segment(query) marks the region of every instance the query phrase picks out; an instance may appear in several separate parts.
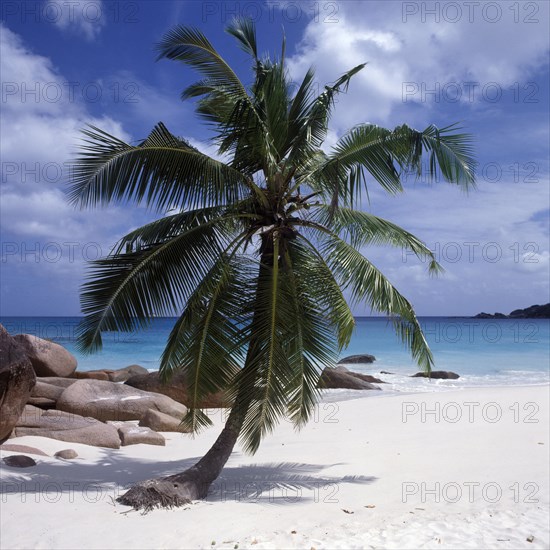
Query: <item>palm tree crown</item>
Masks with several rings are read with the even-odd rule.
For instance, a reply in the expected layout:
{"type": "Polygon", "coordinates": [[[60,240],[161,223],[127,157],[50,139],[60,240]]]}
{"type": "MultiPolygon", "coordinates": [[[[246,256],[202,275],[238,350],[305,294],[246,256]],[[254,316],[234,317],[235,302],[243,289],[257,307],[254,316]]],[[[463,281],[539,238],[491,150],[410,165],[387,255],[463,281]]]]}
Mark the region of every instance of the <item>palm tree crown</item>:
{"type": "Polygon", "coordinates": [[[365,65],[355,66],[318,94],[314,92],[314,71],[309,69],[294,95],[285,63],[284,45],[279,59],[258,56],[255,27],[249,20],[237,19],[226,28],[252,60],[252,83],[246,87],[201,31],[177,25],[158,45],[159,57],[177,60],[199,72],[202,79],[183,90],[182,99],[195,98],[197,114],[212,127],[220,159],[207,155],[172,133],[160,122],[142,142],[132,146],[93,126],[84,131],[86,139],[76,165],[69,198],[83,208],[124,200],[146,205],[164,216],[124,236],[106,258],[95,261],[82,293],[83,321],[79,340],[82,350],[93,351],[101,346],[101,331],[128,331],[145,326],[155,316],[179,316],[162,355],[161,372],[166,378],[180,368],[186,373],[191,403],[184,422],[195,431],[210,422],[198,405],[206,394],[225,390],[240,418],[238,430],[245,448],[252,453],[281,416],[288,415],[298,426],[306,422],[316,400],[321,369],[334,364],[340,351],[348,345],[355,324],[350,306],[361,301],[391,318],[397,331],[420,366],[429,371],[434,361],[412,306],[360,250],[370,244],[403,247],[429,260],[429,272],[436,273],[440,268],[430,250],[418,238],[389,221],[357,209],[366,186],[376,182],[391,195],[403,191],[399,175],[412,169],[420,176],[424,163],[431,178],[440,172],[445,179],[466,189],[474,185],[471,139],[453,126],[441,129],[431,126],[420,132],[404,125],[391,130],[371,124],[359,124],[342,136],[330,152],[322,148],[337,95],[346,91],[351,80],[365,65]]]}

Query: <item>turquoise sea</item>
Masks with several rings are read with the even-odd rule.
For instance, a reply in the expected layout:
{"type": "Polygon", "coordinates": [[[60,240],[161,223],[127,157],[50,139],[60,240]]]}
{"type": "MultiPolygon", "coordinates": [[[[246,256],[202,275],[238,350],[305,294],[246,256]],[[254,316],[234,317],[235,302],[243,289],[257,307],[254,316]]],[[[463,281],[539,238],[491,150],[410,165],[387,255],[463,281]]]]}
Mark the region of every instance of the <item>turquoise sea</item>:
{"type": "MultiPolygon", "coordinates": [[[[375,363],[368,365],[353,365],[354,370],[376,375],[382,370],[395,374],[380,376],[390,383],[383,389],[393,391],[433,391],[462,387],[493,385],[522,385],[545,384],[550,382],[550,319],[481,319],[446,317],[419,317],[420,321],[435,356],[436,369],[454,371],[462,377],[457,380],[429,380],[410,378],[418,370],[407,351],[394,334],[391,323],[381,317],[361,317],[356,320],[356,329],[349,347],[341,356],[366,353],[374,355],[377,359],[375,363]]],[[[115,369],[136,363],[152,370],[158,369],[160,356],[175,318],[157,318],[147,330],[131,333],[104,333],[104,349],[98,354],[84,356],[75,350],[75,333],[80,317],[2,317],[0,321],[11,334],[26,333],[53,340],[64,346],[77,356],[80,371],[102,368],[115,369]]]]}

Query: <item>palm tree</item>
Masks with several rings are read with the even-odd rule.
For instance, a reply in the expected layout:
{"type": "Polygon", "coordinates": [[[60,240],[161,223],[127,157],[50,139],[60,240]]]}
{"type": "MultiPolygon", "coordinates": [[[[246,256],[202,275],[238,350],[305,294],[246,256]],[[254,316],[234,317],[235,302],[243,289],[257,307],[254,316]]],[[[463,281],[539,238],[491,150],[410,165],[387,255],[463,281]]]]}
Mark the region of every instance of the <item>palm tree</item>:
{"type": "Polygon", "coordinates": [[[195,433],[211,423],[198,406],[205,395],[224,390],[233,404],[225,426],[211,449],[193,467],[177,475],[145,481],[132,487],[119,501],[137,508],[178,505],[206,497],[210,484],[218,477],[239,438],[246,452],[256,452],[261,440],[285,414],[299,427],[306,423],[317,399],[320,371],[336,362],[339,352],[348,345],[355,323],[349,304],[365,302],[374,310],[388,315],[419,365],[429,371],[434,361],[412,306],[359,250],[370,244],[385,244],[410,250],[423,259],[429,257],[429,272],[436,273],[440,268],[429,249],[418,238],[389,221],[354,208],[372,179],[391,195],[403,191],[400,176],[405,170],[422,174],[423,161],[429,160],[427,172],[432,179],[440,172],[446,180],[466,189],[474,185],[472,149],[468,135],[455,133],[456,126],[417,131],[405,125],[390,130],[371,124],[357,124],[328,152],[322,149],[336,96],[346,91],[352,77],[364,68],[364,64],[351,69],[318,95],[314,93],[314,70],[309,70],[294,95],[285,65],[284,41],[280,58],[258,57],[255,27],[249,19],[235,19],[226,29],[251,59],[253,80],[248,89],[199,29],[177,26],[168,32],[158,46],[159,58],[178,60],[198,71],[203,79],[183,90],[182,99],[197,98],[197,114],[213,128],[221,161],[206,154],[171,133],[160,122],[139,145],[128,144],[93,126],[83,130],[86,138],[76,162],[69,198],[82,208],[128,200],[146,206],[165,216],[124,236],[107,257],[96,261],[80,295],[84,316],[78,341],[82,350],[92,352],[102,347],[101,331],[129,331],[146,326],[155,316],[179,315],[162,354],[160,372],[166,381],[178,369],[186,374],[191,402],[183,423],[195,433]]]}

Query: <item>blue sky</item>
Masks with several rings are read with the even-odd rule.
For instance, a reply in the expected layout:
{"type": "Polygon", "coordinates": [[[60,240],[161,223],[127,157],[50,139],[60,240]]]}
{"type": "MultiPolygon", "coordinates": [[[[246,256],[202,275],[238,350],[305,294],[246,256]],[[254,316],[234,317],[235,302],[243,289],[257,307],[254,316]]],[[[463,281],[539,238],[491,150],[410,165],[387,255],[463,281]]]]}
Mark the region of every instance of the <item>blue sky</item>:
{"type": "Polygon", "coordinates": [[[186,68],[170,61],[155,62],[154,45],[173,24],[185,24],[200,27],[246,81],[248,62],[222,28],[236,14],[255,18],[262,51],[279,52],[283,26],[287,37],[288,66],[294,80],[299,80],[310,65],[315,66],[320,87],[365,60],[369,66],[355,78],[348,93],[339,98],[326,146],[328,150],[351,125],[366,121],[392,127],[404,122],[417,128],[461,122],[475,137],[478,166],[478,190],[467,195],[442,182],[431,185],[408,178],[404,195],[389,198],[373,186],[365,209],[394,221],[419,236],[434,250],[447,273],[435,280],[427,276],[427,265],[396,249],[374,248],[363,251],[414,304],[419,315],[469,315],[482,311],[505,311],[549,301],[549,2],[301,2],[87,1],[52,1],[4,2],[2,6],[1,47],[2,102],[0,139],[2,168],[0,211],[1,269],[0,315],[79,315],[78,289],[85,275],[85,259],[105,254],[119,237],[150,218],[145,209],[124,205],[80,213],[67,205],[63,193],[67,179],[66,165],[78,143],[78,129],[90,122],[129,141],[141,140],[158,120],[205,151],[212,151],[206,130],[194,116],[192,103],[181,103],[178,93],[197,76],[186,68]]]}

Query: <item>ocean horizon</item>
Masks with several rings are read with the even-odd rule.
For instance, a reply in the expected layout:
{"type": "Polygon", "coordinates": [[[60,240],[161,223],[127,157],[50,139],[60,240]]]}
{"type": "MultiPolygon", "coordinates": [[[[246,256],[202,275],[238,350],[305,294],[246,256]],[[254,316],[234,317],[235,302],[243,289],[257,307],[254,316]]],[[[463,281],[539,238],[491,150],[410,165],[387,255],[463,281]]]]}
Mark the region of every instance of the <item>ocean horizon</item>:
{"type": "MultiPolygon", "coordinates": [[[[381,376],[388,384],[384,386],[384,393],[430,391],[435,391],[465,387],[514,385],[537,385],[550,383],[550,366],[548,356],[550,341],[550,319],[479,319],[459,316],[437,317],[424,316],[419,320],[435,358],[435,369],[455,372],[461,376],[456,380],[430,380],[410,377],[419,370],[405,347],[394,333],[392,323],[385,317],[356,317],[356,327],[350,345],[341,355],[370,354],[377,358],[373,364],[356,364],[347,366],[358,372],[376,375],[382,370],[393,374],[381,376]]],[[[60,343],[76,356],[79,370],[116,369],[132,364],[139,364],[151,371],[158,370],[163,349],[176,317],[155,318],[147,329],[129,333],[115,332],[103,332],[103,350],[86,356],[76,349],[76,329],[82,317],[72,316],[3,316],[0,320],[10,334],[26,333],[60,343]]]]}

